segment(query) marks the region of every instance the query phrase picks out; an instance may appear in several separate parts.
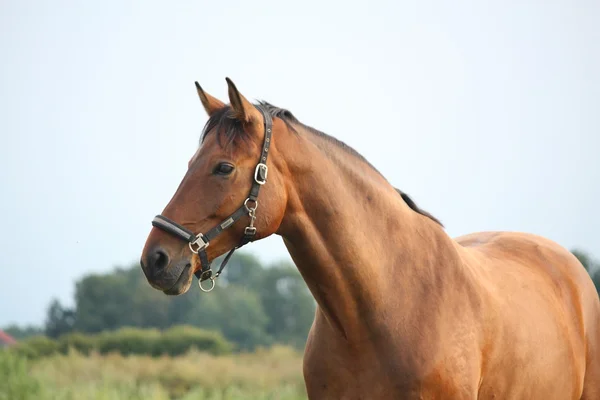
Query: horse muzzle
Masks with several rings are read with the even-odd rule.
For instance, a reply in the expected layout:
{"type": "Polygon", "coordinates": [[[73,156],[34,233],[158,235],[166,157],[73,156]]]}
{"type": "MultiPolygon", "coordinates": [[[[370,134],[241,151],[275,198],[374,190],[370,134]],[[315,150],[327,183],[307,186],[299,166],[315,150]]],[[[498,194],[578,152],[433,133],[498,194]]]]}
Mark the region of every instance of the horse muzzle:
{"type": "Polygon", "coordinates": [[[140,262],[141,267],[150,285],[156,289],[162,291],[166,294],[173,295],[184,293],[189,287],[193,275],[191,259],[172,260],[166,251],[159,247],[149,251],[145,261],[143,256],[140,262]]]}

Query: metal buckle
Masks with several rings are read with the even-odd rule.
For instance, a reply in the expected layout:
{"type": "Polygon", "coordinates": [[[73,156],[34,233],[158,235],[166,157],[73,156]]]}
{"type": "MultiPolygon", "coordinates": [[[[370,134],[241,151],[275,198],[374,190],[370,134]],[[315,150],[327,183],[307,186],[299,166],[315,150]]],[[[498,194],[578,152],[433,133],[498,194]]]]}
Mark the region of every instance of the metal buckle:
{"type": "Polygon", "coordinates": [[[209,269],[203,272],[202,273],[199,279],[200,281],[204,281],[212,278],[212,269],[209,269]]]}
{"type": "Polygon", "coordinates": [[[247,226],[244,231],[245,235],[252,235],[252,236],[256,234],[256,227],[252,226],[247,226]]]}
{"type": "Polygon", "coordinates": [[[268,173],[268,169],[267,165],[263,163],[258,163],[255,169],[254,178],[255,182],[260,185],[264,185],[266,182],[268,173]],[[264,171],[264,180],[259,180],[258,175],[260,170],[264,171]]]}
{"type": "Polygon", "coordinates": [[[199,233],[196,237],[194,241],[188,243],[190,249],[193,253],[198,254],[198,252],[204,249],[209,246],[209,242],[205,240],[205,239],[202,233],[199,233]],[[194,245],[198,246],[198,248],[194,250],[194,245]]]}

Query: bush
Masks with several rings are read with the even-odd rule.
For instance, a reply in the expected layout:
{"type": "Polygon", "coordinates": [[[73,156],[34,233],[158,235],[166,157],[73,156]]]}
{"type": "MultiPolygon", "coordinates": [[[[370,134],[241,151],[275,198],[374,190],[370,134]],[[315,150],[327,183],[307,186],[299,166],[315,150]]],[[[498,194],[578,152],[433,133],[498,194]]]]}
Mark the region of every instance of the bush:
{"type": "Polygon", "coordinates": [[[104,332],[97,336],[97,349],[100,353],[104,354],[113,352],[117,352],[123,355],[138,354],[152,354],[157,344],[160,340],[161,335],[159,331],[154,329],[143,329],[126,327],[114,331],[104,332]]]}
{"type": "Polygon", "coordinates": [[[80,333],[70,333],[61,336],[58,340],[58,348],[61,353],[66,354],[69,352],[69,348],[75,350],[85,355],[89,355],[92,350],[97,349],[97,342],[96,337],[80,333]]]}
{"type": "Polygon", "coordinates": [[[57,353],[59,349],[58,343],[54,340],[44,336],[34,336],[20,342],[11,349],[13,351],[17,354],[29,358],[45,357],[57,353]]]}
{"type": "Polygon", "coordinates": [[[63,335],[56,340],[43,336],[38,336],[27,339],[16,345],[11,351],[20,356],[32,359],[51,355],[57,353],[67,354],[72,349],[82,354],[87,355],[94,351],[104,354],[111,353],[118,353],[122,355],[168,355],[175,356],[184,354],[193,349],[215,355],[219,355],[231,353],[234,346],[219,333],[190,326],[176,326],[163,332],[153,329],[144,329],[127,327],[94,335],[89,335],[81,333],[72,333],[63,335]]]}
{"type": "Polygon", "coordinates": [[[167,330],[161,336],[153,353],[155,355],[167,354],[173,356],[184,354],[193,348],[199,351],[207,352],[214,355],[226,354],[231,352],[233,347],[220,333],[205,330],[191,326],[187,326],[183,325],[174,327],[167,330]]]}

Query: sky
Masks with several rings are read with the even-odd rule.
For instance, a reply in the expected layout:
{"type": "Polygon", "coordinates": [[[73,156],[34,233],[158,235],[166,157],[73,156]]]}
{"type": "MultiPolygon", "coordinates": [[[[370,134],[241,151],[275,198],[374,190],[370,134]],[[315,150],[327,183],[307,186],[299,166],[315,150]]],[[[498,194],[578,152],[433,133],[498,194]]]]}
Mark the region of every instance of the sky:
{"type": "MultiPolygon", "coordinates": [[[[249,100],[265,100],[290,110],[303,122],[346,142],[369,160],[394,185],[411,195],[418,205],[442,220],[450,237],[478,231],[495,230],[526,231],[547,237],[570,249],[581,248],[600,259],[600,160],[598,153],[600,142],[600,2],[576,0],[483,2],[479,1],[319,1],[285,2],[270,0],[213,2],[203,1],[112,1],[90,2],[0,1],[0,204],[4,229],[0,229],[0,324],[42,324],[51,298],[72,306],[75,281],[86,274],[106,272],[138,261],[154,216],[162,211],[183,177],[206,119],[194,86],[196,79],[207,92],[227,102],[227,76],[249,100]]],[[[280,237],[274,236],[244,248],[266,263],[290,259],[280,237]]]]}

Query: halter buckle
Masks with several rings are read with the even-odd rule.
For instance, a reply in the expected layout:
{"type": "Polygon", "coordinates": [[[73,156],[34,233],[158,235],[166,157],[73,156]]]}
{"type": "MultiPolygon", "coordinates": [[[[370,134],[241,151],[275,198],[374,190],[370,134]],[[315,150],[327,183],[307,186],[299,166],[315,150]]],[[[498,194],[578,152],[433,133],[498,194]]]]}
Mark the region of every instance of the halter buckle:
{"type": "Polygon", "coordinates": [[[212,273],[212,269],[209,269],[202,272],[199,278],[199,281],[204,281],[210,279],[212,279],[213,275],[212,273]]]}
{"type": "Polygon", "coordinates": [[[205,249],[205,248],[209,246],[209,242],[205,239],[202,233],[199,233],[196,237],[194,241],[189,243],[189,247],[192,252],[196,254],[200,251],[205,249]],[[194,250],[194,245],[199,246],[195,249],[194,250]]]}
{"type": "Polygon", "coordinates": [[[266,182],[268,173],[268,169],[267,165],[263,163],[258,163],[260,164],[257,164],[255,169],[254,178],[255,182],[260,185],[264,185],[266,182]]]}

